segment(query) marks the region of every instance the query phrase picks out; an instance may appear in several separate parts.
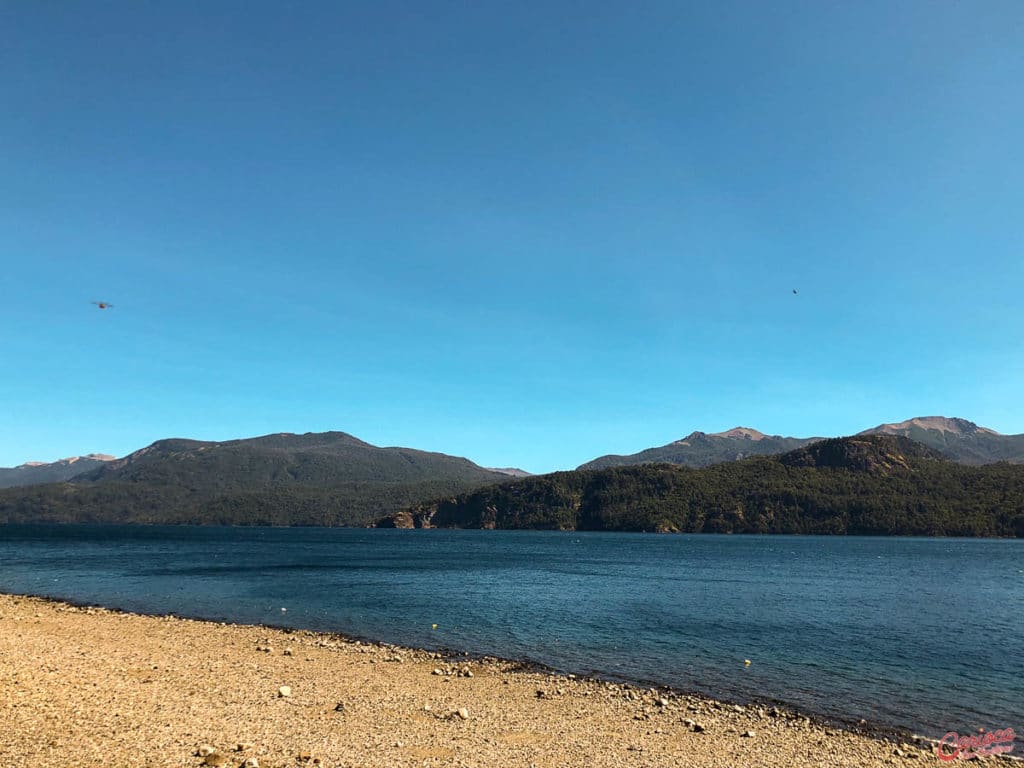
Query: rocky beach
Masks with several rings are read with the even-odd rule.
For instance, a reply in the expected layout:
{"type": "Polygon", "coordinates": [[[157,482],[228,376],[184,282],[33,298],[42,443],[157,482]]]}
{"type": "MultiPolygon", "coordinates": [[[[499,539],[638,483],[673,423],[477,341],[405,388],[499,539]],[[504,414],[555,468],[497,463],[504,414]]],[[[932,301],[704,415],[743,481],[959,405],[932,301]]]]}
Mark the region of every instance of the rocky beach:
{"type": "Polygon", "coordinates": [[[551,674],[506,660],[470,658],[364,642],[335,635],[130,614],[27,597],[0,594],[0,766],[239,766],[271,768],[307,765],[351,768],[381,766],[518,766],[539,768],[679,765],[713,768],[744,766],[908,766],[936,760],[933,746],[921,739],[854,732],[770,706],[739,706],[676,692],[551,674]]]}

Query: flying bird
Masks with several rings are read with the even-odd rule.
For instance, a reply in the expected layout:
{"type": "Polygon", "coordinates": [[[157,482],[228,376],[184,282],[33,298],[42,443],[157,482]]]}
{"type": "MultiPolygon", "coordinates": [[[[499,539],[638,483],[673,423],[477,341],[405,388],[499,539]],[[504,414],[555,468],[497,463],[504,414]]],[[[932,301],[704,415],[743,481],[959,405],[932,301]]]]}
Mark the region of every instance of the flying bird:
{"type": "Polygon", "coordinates": [[[798,292],[797,289],[792,289],[792,292],[795,296],[798,292]]]}
{"type": "Polygon", "coordinates": [[[107,302],[97,301],[92,301],[91,303],[97,306],[100,310],[104,310],[109,308],[113,308],[113,304],[107,302]]]}

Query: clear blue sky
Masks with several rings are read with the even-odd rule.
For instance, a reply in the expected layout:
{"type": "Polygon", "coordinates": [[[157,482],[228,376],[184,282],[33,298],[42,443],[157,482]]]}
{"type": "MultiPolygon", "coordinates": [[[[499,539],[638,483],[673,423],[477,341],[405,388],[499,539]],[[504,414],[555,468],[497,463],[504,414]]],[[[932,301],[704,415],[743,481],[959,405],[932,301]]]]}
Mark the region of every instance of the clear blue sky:
{"type": "Polygon", "coordinates": [[[165,436],[225,439],[282,431],[345,430],[375,444],[413,446],[541,473],[738,424],[796,436],[841,434],[918,415],[962,416],[1004,432],[1024,433],[1024,4],[1018,0],[949,1],[663,2],[37,2],[22,0],[0,4],[0,467],[94,451],[122,455],[165,436]]]}

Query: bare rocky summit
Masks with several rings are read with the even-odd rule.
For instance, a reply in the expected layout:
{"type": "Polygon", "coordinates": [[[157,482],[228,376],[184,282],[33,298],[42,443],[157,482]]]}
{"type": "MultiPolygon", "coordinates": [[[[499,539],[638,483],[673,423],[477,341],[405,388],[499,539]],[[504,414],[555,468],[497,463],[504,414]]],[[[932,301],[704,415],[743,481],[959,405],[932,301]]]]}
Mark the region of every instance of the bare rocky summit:
{"type": "Polygon", "coordinates": [[[1024,434],[1014,435],[1004,435],[992,429],[980,426],[966,419],[936,416],[910,418],[902,422],[881,424],[858,434],[885,434],[905,437],[914,440],[938,451],[958,462],[970,465],[981,465],[1004,461],[1012,463],[1024,463],[1024,434]]]}

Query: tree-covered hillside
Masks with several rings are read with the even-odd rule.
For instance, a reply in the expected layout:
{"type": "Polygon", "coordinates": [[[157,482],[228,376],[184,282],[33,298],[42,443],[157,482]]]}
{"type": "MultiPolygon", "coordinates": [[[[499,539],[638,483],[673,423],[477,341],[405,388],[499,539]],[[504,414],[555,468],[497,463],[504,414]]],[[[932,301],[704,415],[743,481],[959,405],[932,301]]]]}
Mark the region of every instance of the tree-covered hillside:
{"type": "Polygon", "coordinates": [[[1005,464],[969,467],[946,460],[933,450],[900,436],[860,436],[822,441],[778,457],[758,457],[695,470],[663,463],[557,473],[489,487],[413,507],[378,522],[382,526],[742,533],[983,536],[1024,536],[1024,466],[1005,464]]]}

